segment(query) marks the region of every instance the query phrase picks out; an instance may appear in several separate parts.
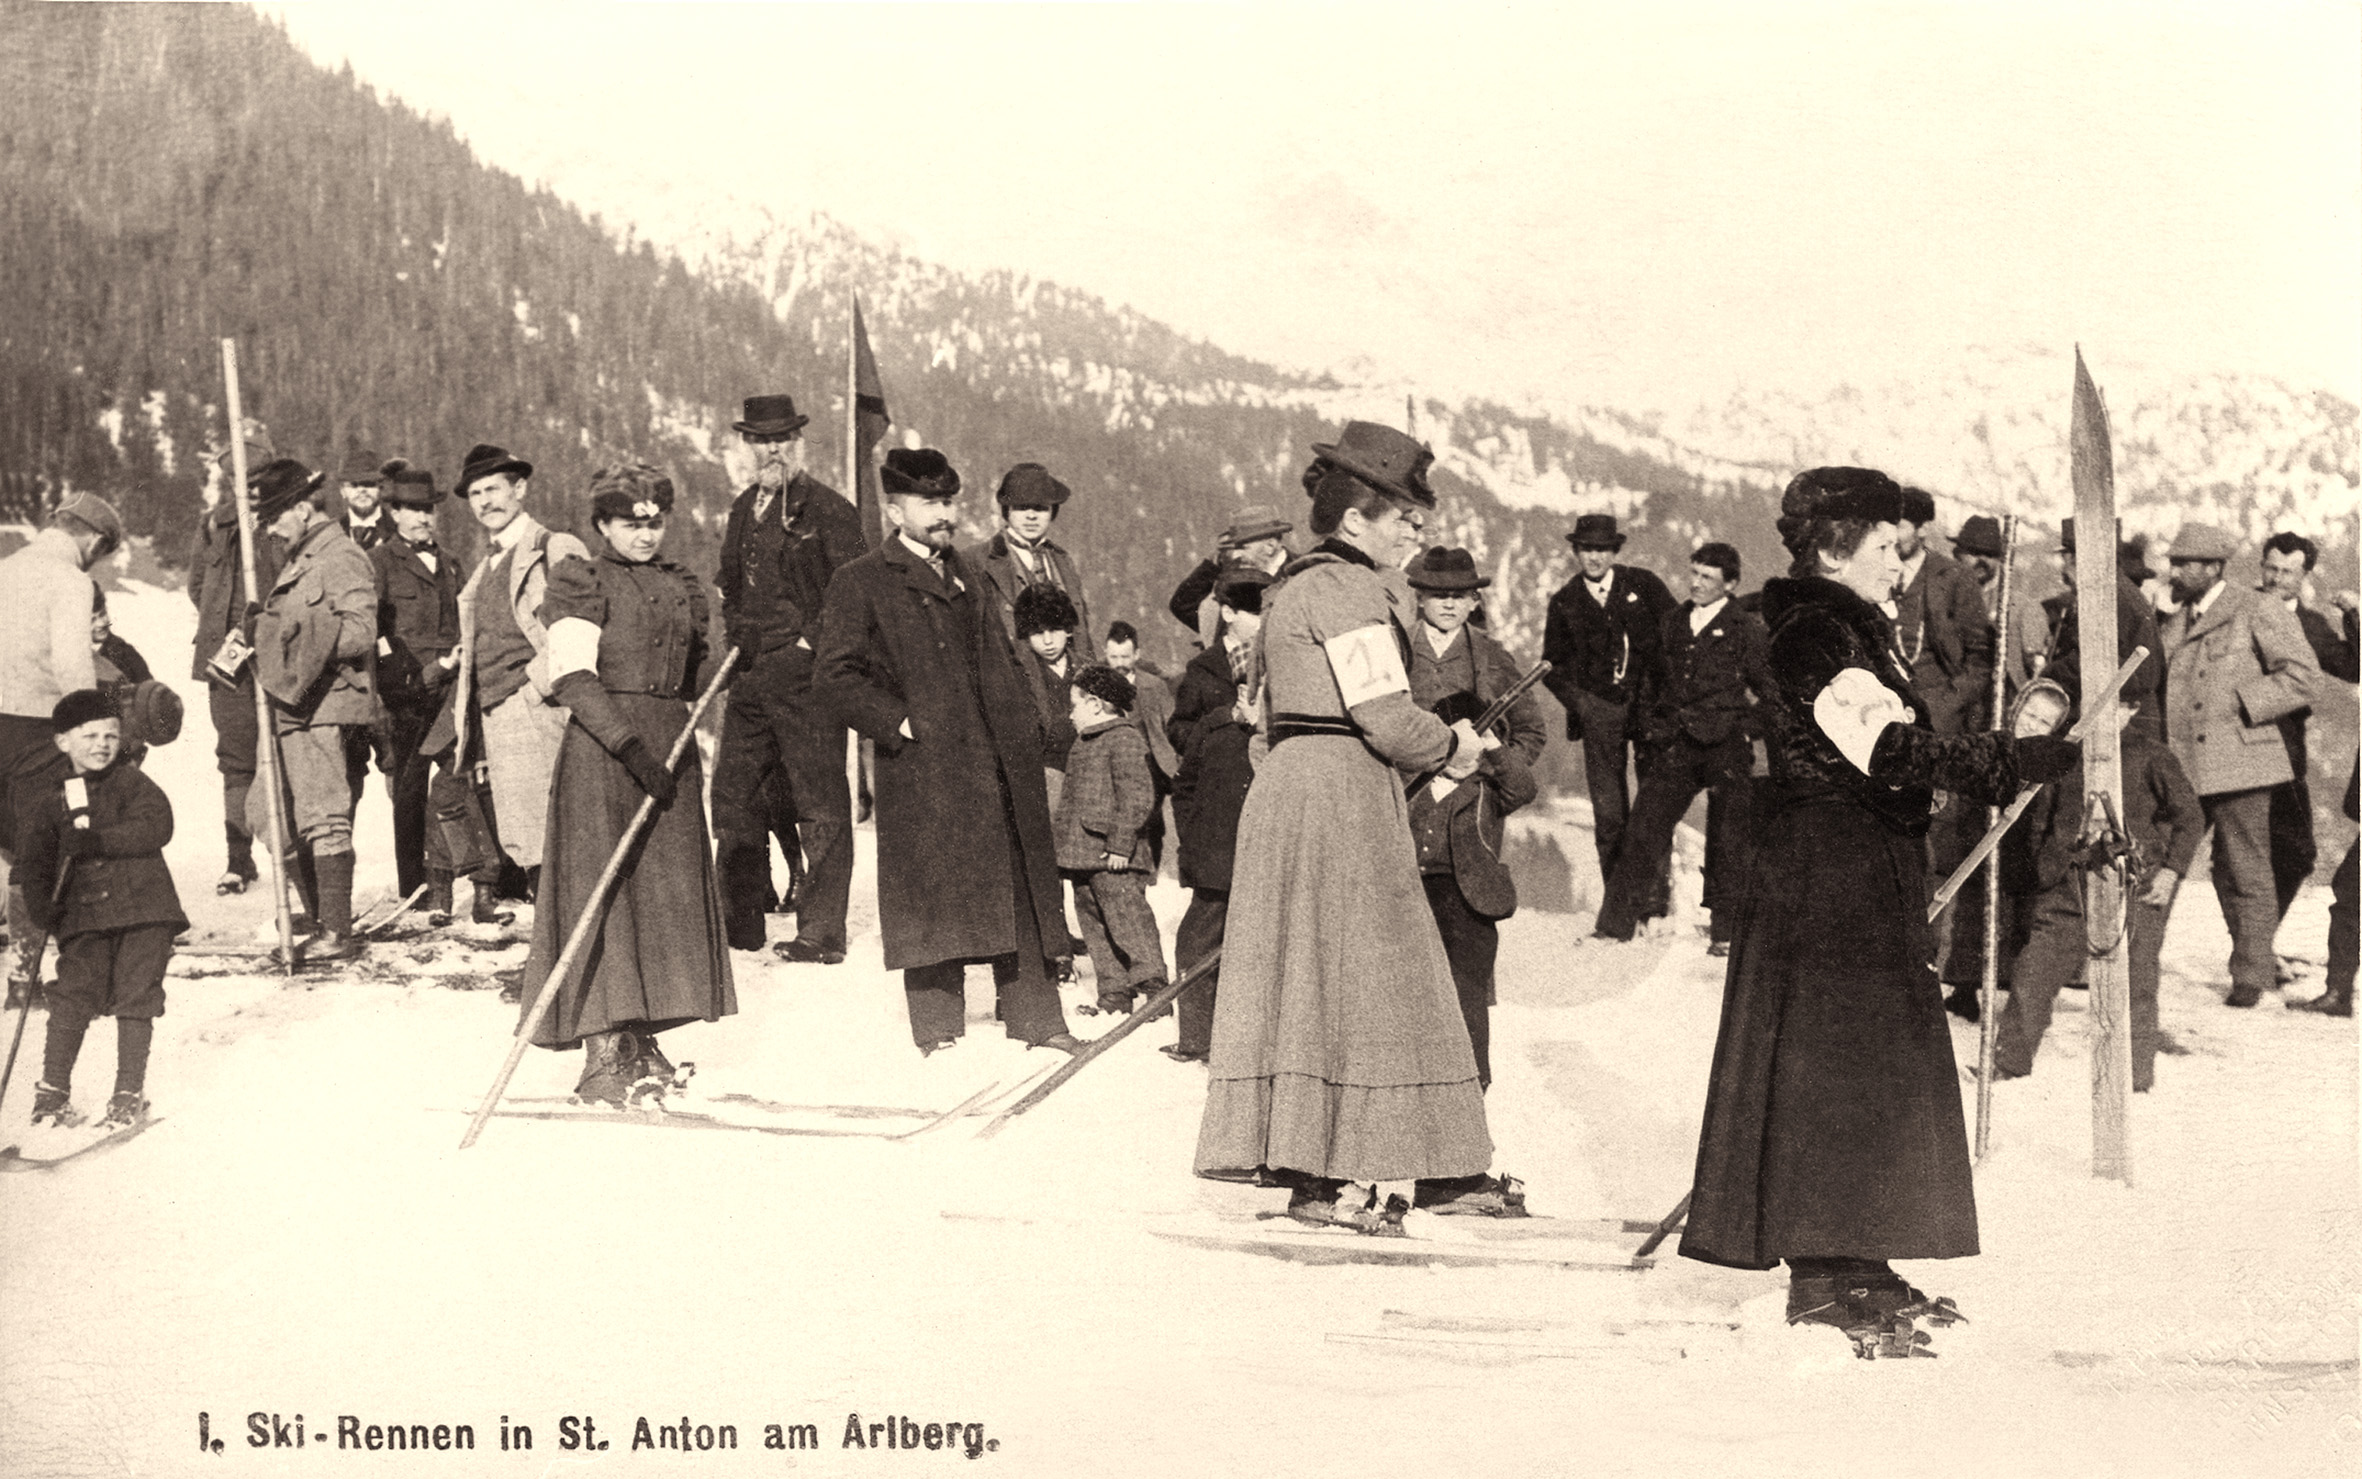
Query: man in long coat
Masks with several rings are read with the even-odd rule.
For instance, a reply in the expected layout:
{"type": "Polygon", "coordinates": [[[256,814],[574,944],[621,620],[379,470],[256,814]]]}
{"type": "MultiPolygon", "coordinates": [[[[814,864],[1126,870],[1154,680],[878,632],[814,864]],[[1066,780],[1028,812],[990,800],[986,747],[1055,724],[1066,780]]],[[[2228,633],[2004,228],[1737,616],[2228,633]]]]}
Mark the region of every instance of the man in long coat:
{"type": "Polygon", "coordinates": [[[2232,939],[2230,1006],[2251,1007],[2276,983],[2272,945],[2278,919],[2270,853],[2270,792],[2292,778],[2291,758],[2276,721],[2309,706],[2320,669],[2297,621],[2280,603],[2257,590],[2230,586],[2221,577],[2235,547],[2226,531],[2195,522],[2182,526],[2168,555],[2174,591],[2182,608],[2158,624],[2168,663],[2165,702],[2167,740],[2196,791],[2213,834],[2213,881],[2232,939]]]}
{"type": "Polygon", "coordinates": [[[844,960],[854,840],[844,727],[822,711],[813,694],[814,648],[825,591],[834,572],[866,552],[859,514],[845,498],[801,470],[801,432],[808,421],[785,394],[749,397],[736,428],[757,460],[757,479],[733,503],[724,531],[718,576],[724,617],[744,665],[732,685],[713,782],[713,806],[726,927],[732,949],[755,950],[765,943],[762,894],[766,884],[775,780],[784,774],[809,867],[797,897],[797,936],[774,947],[789,962],[831,964],[844,960]]]}
{"type": "Polygon", "coordinates": [[[965,1033],[964,969],[971,960],[991,961],[1008,1035],[1031,1044],[1077,1051],[1056,994],[1051,959],[1067,938],[1051,828],[1038,713],[983,578],[952,546],[960,477],[938,450],[894,449],[885,457],[880,483],[897,530],[882,547],[840,568],[825,595],[813,684],[816,697],[842,723],[875,742],[879,909],[885,967],[903,971],[914,1042],[927,1054],[952,1045],[965,1033]]]}
{"type": "MultiPolygon", "coordinates": [[[[232,486],[234,458],[225,440],[206,448],[205,512],[200,516],[189,559],[188,595],[198,611],[191,676],[206,683],[217,768],[221,776],[227,866],[214,887],[217,895],[239,894],[259,876],[247,821],[248,795],[256,775],[259,729],[251,663],[241,658],[233,675],[214,663],[232,631],[250,645],[252,633],[246,614],[252,601],[244,580],[236,498],[224,496],[232,486]]],[[[254,543],[255,579],[264,590],[274,581],[285,552],[276,540],[257,529],[254,543]]],[[[242,427],[247,466],[253,470],[277,458],[265,428],[249,416],[242,427]]]]}
{"type": "Polygon", "coordinates": [[[1581,515],[1568,537],[1581,563],[1576,576],[1552,597],[1547,610],[1543,654],[1553,668],[1543,682],[1565,707],[1568,739],[1582,743],[1596,849],[1603,883],[1614,875],[1628,817],[1631,744],[1637,737],[1630,716],[1649,702],[1662,669],[1661,621],[1676,603],[1662,581],[1648,570],[1613,562],[1625,541],[1611,515],[1581,515]]]}

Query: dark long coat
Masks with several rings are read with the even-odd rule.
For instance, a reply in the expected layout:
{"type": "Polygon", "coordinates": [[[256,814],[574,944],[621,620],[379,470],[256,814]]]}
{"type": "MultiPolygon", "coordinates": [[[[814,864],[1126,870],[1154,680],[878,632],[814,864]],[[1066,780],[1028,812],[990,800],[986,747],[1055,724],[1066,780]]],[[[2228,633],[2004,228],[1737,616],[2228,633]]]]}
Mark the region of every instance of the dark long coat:
{"type": "Polygon", "coordinates": [[[1017,948],[1016,908],[1032,908],[1043,940],[1067,939],[1043,768],[1043,737],[1035,702],[982,578],[956,552],[946,555],[949,586],[897,535],[836,571],[824,601],[814,679],[814,697],[846,726],[875,741],[879,908],[885,967],[901,969],[1008,954],[1017,948]],[[899,732],[908,719],[913,739],[899,732]]]}
{"type": "Polygon", "coordinates": [[[1179,875],[1184,886],[1226,893],[1230,890],[1239,815],[1255,776],[1250,755],[1253,729],[1234,716],[1239,687],[1226,649],[1218,643],[1197,654],[1185,668],[1166,733],[1181,757],[1173,788],[1174,817],[1180,840],[1179,875]]]}
{"type": "Polygon", "coordinates": [[[2008,740],[1993,734],[1938,736],[1894,655],[1884,613],[1825,578],[1768,581],[1761,608],[1770,628],[1771,822],[1736,923],[1682,1254],[1722,1265],[1765,1269],[1788,1257],[1939,1258],[1978,1252],[1976,1215],[1956,1064],[1932,959],[1924,842],[1934,786],[1992,805],[2012,799],[2018,782],[2008,740]],[[1885,726],[1864,770],[1845,757],[1815,719],[1815,701],[1843,669],[1864,669],[1908,707],[1915,722],[1885,726]]]}
{"type": "Polygon", "coordinates": [[[458,594],[463,580],[455,558],[446,550],[436,553],[437,568],[430,570],[415,548],[397,535],[381,541],[367,551],[378,576],[378,630],[386,648],[379,656],[377,672],[380,699],[390,708],[431,713],[456,675],[456,668],[442,666],[441,659],[458,647],[460,638],[458,594]]]}
{"type": "MultiPolygon", "coordinates": [[[[545,855],[524,990],[527,1013],[646,794],[613,752],[634,736],[661,763],[681,732],[712,657],[705,586],[690,571],[666,561],[626,563],[594,537],[595,559],[570,557],[552,567],[541,611],[546,623],[577,617],[600,627],[597,677],[607,693],[606,703],[573,710],[555,761],[545,833],[545,855]]],[[[652,1030],[735,1014],[736,1000],[708,843],[699,752],[692,744],[675,770],[679,793],[661,809],[634,853],[582,961],[533,1040],[543,1047],[562,1047],[627,1024],[645,1024],[652,1030]]]]}

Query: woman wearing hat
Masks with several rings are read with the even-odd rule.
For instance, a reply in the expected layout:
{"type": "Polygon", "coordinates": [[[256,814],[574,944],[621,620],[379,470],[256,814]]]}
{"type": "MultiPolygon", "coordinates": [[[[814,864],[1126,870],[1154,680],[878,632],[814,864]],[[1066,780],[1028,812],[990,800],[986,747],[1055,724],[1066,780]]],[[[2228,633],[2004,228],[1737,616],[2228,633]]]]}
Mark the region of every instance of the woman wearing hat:
{"type": "Polygon", "coordinates": [[[691,1021],[713,1021],[736,1012],[735,996],[709,850],[698,755],[691,746],[678,775],[664,763],[716,656],[707,640],[708,608],[704,584],[687,569],[659,557],[673,495],[670,482],[644,463],[604,467],[592,480],[593,556],[567,559],[552,569],[542,610],[547,626],[554,694],[572,714],[557,756],[548,808],[545,857],[523,994],[527,1014],[643,798],[658,800],[654,824],[631,856],[587,950],[533,1039],[539,1046],[587,1050],[577,1097],[621,1106],[670,1084],[675,1072],[655,1043],[655,1034],[691,1021]]]}
{"type": "Polygon", "coordinates": [[[1957,1313],[1909,1286],[1887,1260],[1973,1256],[1979,1245],[1955,1060],[1933,971],[1924,840],[1935,788],[1994,805],[2069,769],[2079,750],[2064,741],[1980,733],[1939,736],[1893,653],[1891,626],[1879,607],[1902,567],[1894,546],[1902,490],[1887,476],[1865,468],[1819,468],[1797,475],[1784,494],[1779,532],[1795,559],[1789,577],[1766,582],[1761,613],[1770,629],[1768,719],[1771,770],[1763,848],[1739,909],[1682,1254],[1737,1268],[1791,1267],[1788,1319],[1839,1326],[1865,1355],[1910,1353],[1918,1317],[1948,1325],[1957,1313]]]}
{"type": "Polygon", "coordinates": [[[1416,604],[1400,565],[1436,501],[1424,474],[1433,454],[1398,431],[1353,422],[1335,445],[1318,445],[1303,481],[1312,498],[1311,529],[1324,540],[1271,592],[1261,630],[1269,751],[1241,810],[1206,1105],[1194,1165],[1201,1176],[1291,1187],[1290,1216],[1399,1236],[1410,1197],[1376,1195],[1380,1183],[1483,1175],[1492,1157],[1479,1075],[1447,959],[1420,881],[1401,776],[1437,769],[1454,781],[1475,773],[1486,747],[1466,720],[1451,726],[1413,701],[1405,655],[1416,604]]]}

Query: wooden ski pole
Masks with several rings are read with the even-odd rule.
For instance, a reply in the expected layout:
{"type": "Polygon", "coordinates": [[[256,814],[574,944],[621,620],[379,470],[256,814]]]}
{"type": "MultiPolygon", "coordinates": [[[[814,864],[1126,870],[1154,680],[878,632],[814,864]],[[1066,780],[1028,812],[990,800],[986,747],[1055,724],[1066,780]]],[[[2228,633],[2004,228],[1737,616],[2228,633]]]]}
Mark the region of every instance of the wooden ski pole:
{"type": "MultiPolygon", "coordinates": [[[[46,951],[49,935],[46,931],[38,937],[39,943],[26,960],[25,987],[5,1065],[0,1071],[0,1103],[4,1103],[7,1087],[11,1079],[31,1009],[32,1000],[38,988],[42,958],[46,951]]],[[[68,886],[75,858],[69,854],[61,860],[58,874],[51,891],[53,918],[57,906],[61,904],[68,886]]]]}
{"type": "MultiPolygon", "coordinates": [[[[658,811],[656,799],[651,794],[642,800],[611,855],[525,1018],[521,1021],[499,1073],[476,1111],[460,1144],[462,1151],[473,1145],[496,1108],[534,1033],[546,1018],[560,990],[599,927],[624,870],[658,811]]],[[[719,695],[740,656],[740,648],[730,647],[683,725],[665,760],[667,770],[675,769],[694,740],[697,725],[719,695]]]]}
{"type": "MultiPolygon", "coordinates": [[[[1997,847],[1989,854],[1985,868],[1979,1034],[1978,1084],[1974,1154],[1980,1163],[1988,1150],[1997,1030],[1999,919],[2001,904],[2000,861],[1997,847]]],[[[1998,733],[2006,723],[2006,643],[2017,515],[2004,514],[2001,527],[2002,562],[1997,581],[1994,673],[1991,687],[1992,727],[1998,733]]],[[[1988,808],[1988,828],[1999,819],[1999,807],[1988,808]]]]}
{"type": "Polygon", "coordinates": [[[1635,1264],[1649,1258],[1662,1243],[1685,1222],[1692,1204],[1693,1192],[1685,1194],[1673,1209],[1658,1223],[1644,1242],[1634,1253],[1635,1264]]]}
{"type": "MultiPolygon", "coordinates": [[[[1970,853],[1931,897],[1927,915],[1931,923],[1980,865],[1990,856],[2010,827],[2040,791],[2040,786],[2026,786],[1970,853]]],[[[2100,692],[2098,708],[2087,708],[2065,737],[2079,741],[2092,731],[2093,713],[2112,710],[2117,693],[2150,652],[2144,647],[2136,647],[2100,692]]],[[[2108,731],[2112,742],[2114,729],[2108,731]]]]}
{"type": "MultiPolygon", "coordinates": [[[[283,973],[292,976],[298,968],[286,868],[289,842],[280,750],[269,698],[259,673],[259,652],[249,651],[247,675],[253,689],[258,722],[256,783],[265,787],[275,914],[283,973]]],[[[240,633],[261,611],[264,595],[258,584],[254,509],[249,493],[242,410],[235,339],[226,337],[221,341],[234,483],[231,490],[238,516],[241,563],[247,601],[238,616],[240,633]]]]}
{"type": "Polygon", "coordinates": [[[1222,948],[1218,945],[1169,984],[1142,1002],[1133,1013],[1087,1046],[1033,1090],[999,1113],[979,1132],[977,1139],[991,1139],[1012,1119],[1036,1106],[1090,1063],[1154,1017],[1212,971],[1221,959],[1222,948]]]}

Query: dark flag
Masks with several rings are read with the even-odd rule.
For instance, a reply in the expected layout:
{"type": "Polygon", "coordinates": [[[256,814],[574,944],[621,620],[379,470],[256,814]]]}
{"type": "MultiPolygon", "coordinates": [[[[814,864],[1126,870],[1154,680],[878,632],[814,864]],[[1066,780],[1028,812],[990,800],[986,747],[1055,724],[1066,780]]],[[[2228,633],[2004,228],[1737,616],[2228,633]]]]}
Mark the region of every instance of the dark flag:
{"type": "Polygon", "coordinates": [[[882,546],[885,535],[875,452],[891,423],[857,297],[853,317],[851,352],[853,478],[855,497],[863,528],[873,548],[882,546]]]}

